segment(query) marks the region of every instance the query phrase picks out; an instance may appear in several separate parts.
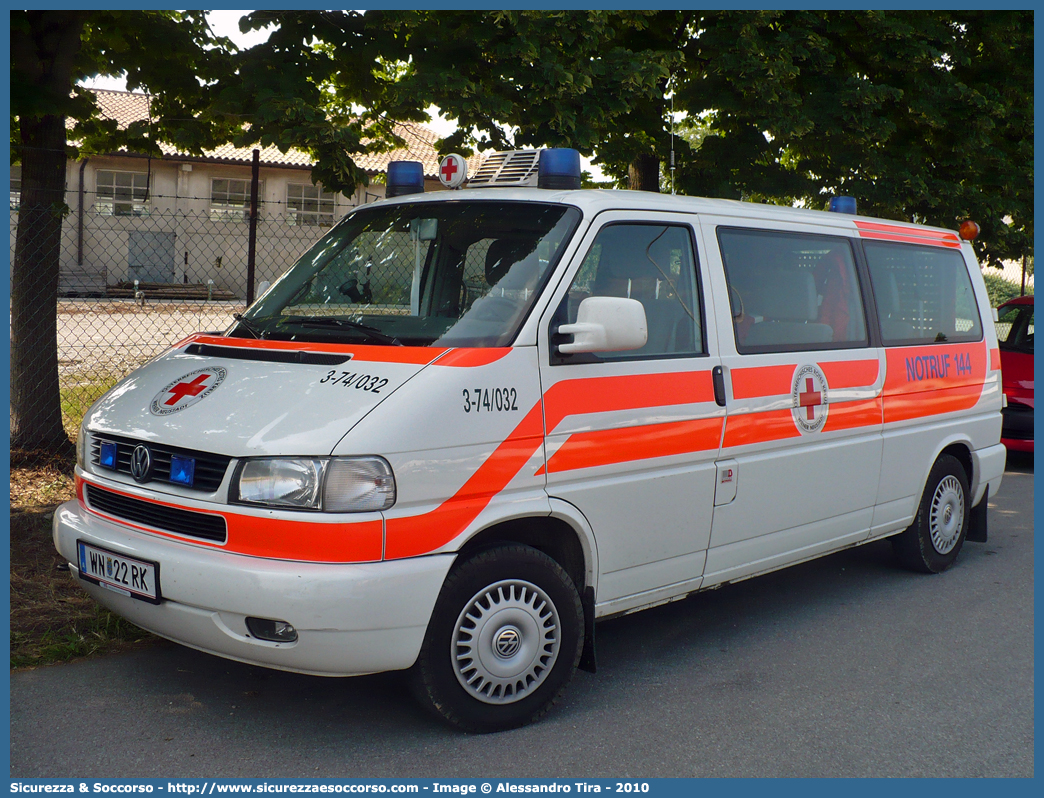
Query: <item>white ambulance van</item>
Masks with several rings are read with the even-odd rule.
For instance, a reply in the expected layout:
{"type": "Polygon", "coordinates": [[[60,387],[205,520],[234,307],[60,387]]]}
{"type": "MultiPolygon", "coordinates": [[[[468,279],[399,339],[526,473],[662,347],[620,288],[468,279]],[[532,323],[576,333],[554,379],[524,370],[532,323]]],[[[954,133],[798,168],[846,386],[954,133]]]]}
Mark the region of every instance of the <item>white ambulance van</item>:
{"type": "Polygon", "coordinates": [[[888,536],[902,565],[933,574],[952,566],[966,540],[986,540],[986,504],[1002,480],[1000,357],[986,290],[970,244],[951,231],[830,212],[636,192],[581,190],[575,150],[498,154],[463,190],[424,194],[419,163],[399,162],[389,172],[389,199],[358,208],[321,239],[225,332],[184,339],[117,384],[88,412],[79,435],[75,499],[55,513],[54,543],[86,590],[112,611],[163,637],[234,660],[303,673],[339,676],[408,669],[415,692],[437,713],[465,730],[492,731],[531,723],[549,710],[579,667],[594,670],[594,623],[888,536]]]}

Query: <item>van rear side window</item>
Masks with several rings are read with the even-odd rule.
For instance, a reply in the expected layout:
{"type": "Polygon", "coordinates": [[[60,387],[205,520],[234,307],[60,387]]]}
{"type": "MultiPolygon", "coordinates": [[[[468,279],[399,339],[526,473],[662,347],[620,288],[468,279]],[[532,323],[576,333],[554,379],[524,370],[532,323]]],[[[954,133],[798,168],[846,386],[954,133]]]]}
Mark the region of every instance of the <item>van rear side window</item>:
{"type": "Polygon", "coordinates": [[[726,270],[737,348],[740,354],[846,348],[869,345],[855,262],[850,242],[847,238],[740,229],[719,229],[718,235],[726,270]]]}
{"type": "Polygon", "coordinates": [[[963,256],[959,251],[935,247],[867,241],[864,244],[884,345],[905,345],[979,341],[982,337],[982,327],[971,282],[963,256]]]}

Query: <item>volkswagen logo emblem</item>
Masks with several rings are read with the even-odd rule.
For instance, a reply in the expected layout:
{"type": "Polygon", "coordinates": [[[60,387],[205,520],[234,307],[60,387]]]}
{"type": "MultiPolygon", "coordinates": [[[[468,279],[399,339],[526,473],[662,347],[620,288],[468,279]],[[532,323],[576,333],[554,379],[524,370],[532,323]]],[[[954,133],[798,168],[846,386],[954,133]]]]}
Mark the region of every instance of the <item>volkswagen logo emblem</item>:
{"type": "Polygon", "coordinates": [[[521,634],[518,629],[512,626],[505,626],[494,636],[494,652],[498,658],[504,659],[508,659],[517,654],[522,644],[521,634]]]}
{"type": "Polygon", "coordinates": [[[143,444],[139,444],[133,450],[130,463],[130,471],[131,475],[136,482],[143,483],[149,481],[152,475],[152,466],[151,453],[148,447],[143,444]]]}

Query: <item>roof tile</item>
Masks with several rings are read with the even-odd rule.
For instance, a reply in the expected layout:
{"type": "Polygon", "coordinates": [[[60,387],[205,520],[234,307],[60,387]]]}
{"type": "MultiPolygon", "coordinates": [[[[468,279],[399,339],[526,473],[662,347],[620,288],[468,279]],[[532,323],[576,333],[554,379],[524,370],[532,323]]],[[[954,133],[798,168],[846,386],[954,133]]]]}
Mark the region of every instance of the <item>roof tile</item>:
{"type": "MultiPolygon", "coordinates": [[[[357,165],[369,174],[385,173],[389,162],[395,160],[414,160],[422,162],[424,175],[431,178],[438,177],[439,158],[434,144],[439,138],[438,134],[420,124],[409,122],[397,122],[394,128],[397,135],[405,141],[404,147],[380,153],[356,155],[354,159],[357,165]]],[[[98,89],[90,89],[95,95],[103,116],[116,121],[121,129],[125,129],[131,122],[149,120],[149,98],[146,94],[98,89]]],[[[285,152],[273,145],[260,148],[260,161],[261,165],[311,167],[313,162],[308,154],[295,148],[285,152]]],[[[252,147],[235,147],[229,143],[204,153],[203,160],[249,164],[252,160],[252,147]]],[[[168,157],[199,158],[162,142],[159,149],[168,157]]],[[[467,159],[469,173],[474,174],[483,159],[477,155],[467,159]]]]}

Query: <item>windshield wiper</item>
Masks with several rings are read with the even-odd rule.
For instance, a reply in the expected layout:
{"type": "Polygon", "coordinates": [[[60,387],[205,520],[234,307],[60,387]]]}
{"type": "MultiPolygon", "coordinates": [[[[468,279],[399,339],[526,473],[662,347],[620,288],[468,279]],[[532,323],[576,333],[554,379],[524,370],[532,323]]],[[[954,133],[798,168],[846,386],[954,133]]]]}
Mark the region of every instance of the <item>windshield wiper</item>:
{"type": "Polygon", "coordinates": [[[288,316],[281,320],[281,323],[290,323],[305,327],[317,328],[336,327],[345,328],[360,332],[372,340],[395,346],[404,346],[396,337],[385,334],[376,328],[362,323],[333,317],[316,317],[288,316]]]}
{"type": "Polygon", "coordinates": [[[233,314],[233,318],[257,339],[263,339],[266,331],[254,325],[252,322],[245,318],[243,314],[237,313],[233,314]]]}

